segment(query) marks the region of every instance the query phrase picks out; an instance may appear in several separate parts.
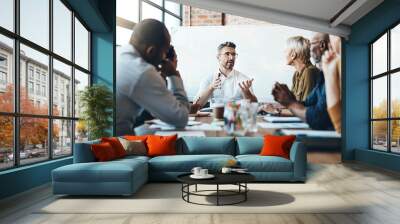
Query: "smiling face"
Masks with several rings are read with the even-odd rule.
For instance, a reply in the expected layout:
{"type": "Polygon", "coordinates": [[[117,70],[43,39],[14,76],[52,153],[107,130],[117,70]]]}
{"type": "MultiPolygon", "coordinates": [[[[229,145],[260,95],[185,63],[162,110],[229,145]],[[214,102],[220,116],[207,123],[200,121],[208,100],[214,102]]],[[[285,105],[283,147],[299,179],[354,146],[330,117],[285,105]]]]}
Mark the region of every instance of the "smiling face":
{"type": "Polygon", "coordinates": [[[219,61],[220,67],[223,67],[224,69],[231,70],[233,69],[235,63],[236,57],[237,56],[235,48],[229,47],[223,47],[219,52],[218,57],[217,57],[219,61]]]}

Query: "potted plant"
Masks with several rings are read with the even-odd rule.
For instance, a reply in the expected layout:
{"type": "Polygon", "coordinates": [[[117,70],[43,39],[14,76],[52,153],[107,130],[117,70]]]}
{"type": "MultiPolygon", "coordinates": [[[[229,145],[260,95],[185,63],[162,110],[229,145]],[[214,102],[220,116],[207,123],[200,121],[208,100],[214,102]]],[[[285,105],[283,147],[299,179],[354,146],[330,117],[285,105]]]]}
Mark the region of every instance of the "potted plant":
{"type": "Polygon", "coordinates": [[[78,124],[84,124],[87,128],[88,136],[89,140],[97,139],[103,137],[109,136],[109,132],[107,130],[111,127],[112,123],[111,116],[112,118],[113,97],[112,93],[109,88],[104,85],[100,84],[95,84],[87,87],[79,93],[80,97],[79,105],[82,110],[81,119],[84,120],[78,124]]]}

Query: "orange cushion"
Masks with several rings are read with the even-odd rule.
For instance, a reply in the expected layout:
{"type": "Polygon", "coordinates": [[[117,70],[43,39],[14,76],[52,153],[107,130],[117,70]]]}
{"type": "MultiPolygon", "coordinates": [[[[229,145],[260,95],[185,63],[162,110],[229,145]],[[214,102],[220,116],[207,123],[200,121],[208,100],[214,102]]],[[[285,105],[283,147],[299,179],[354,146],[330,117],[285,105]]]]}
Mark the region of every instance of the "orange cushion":
{"type": "Polygon", "coordinates": [[[260,155],[265,156],[278,156],[290,159],[290,150],[292,145],[296,138],[297,137],[293,135],[279,136],[269,135],[265,135],[264,138],[264,144],[262,149],[260,153],[260,155]]]}
{"type": "Polygon", "coordinates": [[[148,136],[146,135],[142,136],[126,135],[124,136],[123,136],[126,140],[133,141],[137,141],[139,140],[145,142],[147,140],[148,136]]]}
{"type": "Polygon", "coordinates": [[[113,148],[111,144],[107,142],[103,142],[98,144],[93,144],[91,145],[91,149],[97,161],[109,161],[117,158],[117,157],[113,148]]]}
{"type": "Polygon", "coordinates": [[[118,158],[125,157],[126,155],[126,151],[123,147],[118,138],[114,137],[103,137],[101,140],[101,142],[106,142],[110,143],[110,144],[114,150],[117,157],[118,158]]]}
{"type": "Polygon", "coordinates": [[[176,153],[176,145],[177,135],[167,136],[150,135],[147,137],[148,155],[148,156],[155,157],[153,156],[170,155],[175,155],[176,153]]]}

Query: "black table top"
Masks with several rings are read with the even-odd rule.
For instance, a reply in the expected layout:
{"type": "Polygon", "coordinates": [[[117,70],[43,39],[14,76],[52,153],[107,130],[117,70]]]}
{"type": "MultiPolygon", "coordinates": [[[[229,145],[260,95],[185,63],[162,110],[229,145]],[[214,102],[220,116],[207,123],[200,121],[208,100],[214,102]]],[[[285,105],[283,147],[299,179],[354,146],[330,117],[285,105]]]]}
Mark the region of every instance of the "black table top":
{"type": "Polygon", "coordinates": [[[193,173],[188,173],[186,174],[178,175],[177,180],[183,183],[190,184],[227,184],[246,183],[251,182],[255,180],[254,176],[248,173],[229,173],[225,174],[219,173],[214,173],[212,174],[216,177],[209,179],[194,179],[189,176],[193,173]]]}

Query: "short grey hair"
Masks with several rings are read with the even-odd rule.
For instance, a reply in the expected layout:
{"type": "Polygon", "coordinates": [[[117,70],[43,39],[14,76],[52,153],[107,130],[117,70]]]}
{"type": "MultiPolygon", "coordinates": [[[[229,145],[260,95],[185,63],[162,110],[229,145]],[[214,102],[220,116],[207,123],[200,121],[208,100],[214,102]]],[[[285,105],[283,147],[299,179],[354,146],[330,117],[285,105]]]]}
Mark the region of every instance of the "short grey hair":
{"type": "Polygon", "coordinates": [[[298,58],[299,57],[303,62],[307,63],[306,62],[310,61],[311,54],[310,53],[310,42],[308,39],[301,36],[296,36],[288,38],[286,43],[287,45],[287,49],[289,49],[295,52],[298,58]]]}
{"type": "Polygon", "coordinates": [[[228,47],[236,49],[236,45],[232,42],[226,41],[228,42],[221,43],[218,47],[217,49],[219,53],[224,47],[228,47]]]}

